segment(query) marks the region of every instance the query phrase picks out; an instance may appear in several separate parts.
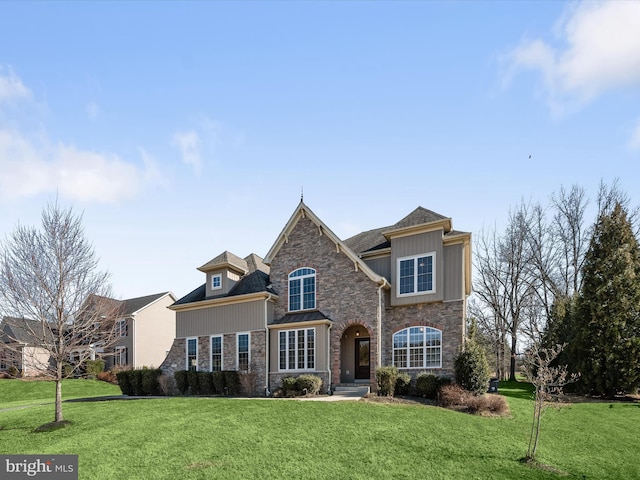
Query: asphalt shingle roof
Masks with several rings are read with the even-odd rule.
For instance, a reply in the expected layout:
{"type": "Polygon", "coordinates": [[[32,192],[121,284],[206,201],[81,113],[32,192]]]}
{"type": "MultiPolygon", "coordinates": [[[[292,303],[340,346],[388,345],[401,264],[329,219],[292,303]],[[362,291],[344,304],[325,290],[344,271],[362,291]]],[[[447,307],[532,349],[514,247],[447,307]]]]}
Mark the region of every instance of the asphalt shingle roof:
{"type": "Polygon", "coordinates": [[[321,312],[317,310],[312,310],[314,311],[309,311],[290,313],[285,314],[283,317],[274,321],[273,324],[280,324],[297,323],[318,320],[325,320],[323,319],[331,320],[325,315],[321,312]]]}
{"type": "Polygon", "coordinates": [[[269,279],[269,275],[262,271],[258,270],[242,277],[227,294],[206,297],[206,284],[202,285],[183,297],[176,301],[173,305],[179,305],[219,298],[230,297],[254,293],[266,292],[278,295],[271,287],[269,279]]]}

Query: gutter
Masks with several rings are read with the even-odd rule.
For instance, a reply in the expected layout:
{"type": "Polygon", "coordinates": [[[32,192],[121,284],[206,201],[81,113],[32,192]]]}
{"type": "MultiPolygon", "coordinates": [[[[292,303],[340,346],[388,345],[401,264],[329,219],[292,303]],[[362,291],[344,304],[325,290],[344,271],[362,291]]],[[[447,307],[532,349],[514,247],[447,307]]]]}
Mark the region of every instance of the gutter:
{"type": "Polygon", "coordinates": [[[269,386],[270,357],[270,352],[269,348],[270,342],[270,334],[268,326],[268,302],[272,300],[273,296],[274,295],[270,294],[265,300],[264,320],[265,322],[265,386],[265,396],[269,396],[270,389],[269,386]]]}
{"type": "Polygon", "coordinates": [[[332,382],[331,359],[331,332],[332,326],[331,322],[328,326],[327,357],[328,382],[328,387],[327,387],[329,395],[332,395],[332,382]]]}
{"type": "Polygon", "coordinates": [[[386,287],[390,288],[390,286],[384,276],[378,288],[378,297],[377,320],[377,335],[378,339],[377,344],[377,366],[378,368],[382,366],[382,330],[381,326],[382,322],[382,290],[386,287]]]}

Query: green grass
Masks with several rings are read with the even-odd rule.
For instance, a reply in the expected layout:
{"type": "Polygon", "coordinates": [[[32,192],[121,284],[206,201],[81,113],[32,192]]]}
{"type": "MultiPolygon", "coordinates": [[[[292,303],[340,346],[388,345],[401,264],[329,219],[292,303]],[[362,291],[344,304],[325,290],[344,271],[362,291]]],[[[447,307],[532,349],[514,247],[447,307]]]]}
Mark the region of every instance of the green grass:
{"type": "MultiPolygon", "coordinates": [[[[29,405],[48,403],[54,402],[55,398],[55,382],[51,381],[26,381],[18,379],[2,379],[0,382],[0,409],[29,405]]],[[[115,395],[121,395],[120,387],[104,382],[95,380],[73,379],[67,379],[62,382],[62,394],[63,400],[84,397],[93,397],[115,395]]]]}
{"type": "MultiPolygon", "coordinates": [[[[53,419],[53,404],[0,413],[0,453],[71,453],[79,455],[81,479],[186,479],[243,478],[456,479],[554,479],[558,474],[532,468],[517,461],[526,453],[532,405],[527,384],[503,384],[501,390],[508,398],[512,413],[510,418],[476,417],[443,409],[418,405],[393,405],[358,402],[304,402],[285,400],[256,400],[209,398],[177,398],[64,404],[65,418],[74,422],[64,429],[35,434],[33,429],[53,419]]],[[[549,410],[543,419],[539,459],[575,477],[599,479],[640,478],[640,461],[636,460],[640,408],[638,404],[587,403],[570,405],[560,410],[549,410]]]]}

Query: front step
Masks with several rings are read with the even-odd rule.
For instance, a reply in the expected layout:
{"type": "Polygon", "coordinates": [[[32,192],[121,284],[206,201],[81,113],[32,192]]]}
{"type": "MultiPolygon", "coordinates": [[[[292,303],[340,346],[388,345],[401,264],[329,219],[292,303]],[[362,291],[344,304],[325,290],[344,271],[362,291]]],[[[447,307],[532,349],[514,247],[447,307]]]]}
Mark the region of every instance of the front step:
{"type": "Polygon", "coordinates": [[[370,386],[368,385],[365,386],[361,385],[341,385],[334,387],[333,394],[348,397],[363,397],[370,393],[370,386]]]}

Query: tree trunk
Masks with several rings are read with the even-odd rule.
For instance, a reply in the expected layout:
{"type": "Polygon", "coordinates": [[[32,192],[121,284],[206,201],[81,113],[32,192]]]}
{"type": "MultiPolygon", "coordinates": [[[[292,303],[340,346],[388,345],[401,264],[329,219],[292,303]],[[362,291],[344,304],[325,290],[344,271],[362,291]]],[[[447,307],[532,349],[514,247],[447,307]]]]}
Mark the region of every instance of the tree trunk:
{"type": "Polygon", "coordinates": [[[516,358],[517,338],[512,334],[511,349],[510,362],[510,366],[509,381],[516,381],[516,358]]]}
{"type": "Polygon", "coordinates": [[[57,377],[55,381],[56,385],[55,406],[55,422],[61,422],[64,420],[62,410],[62,397],[61,392],[62,388],[62,363],[58,363],[57,368],[57,377]]]}

